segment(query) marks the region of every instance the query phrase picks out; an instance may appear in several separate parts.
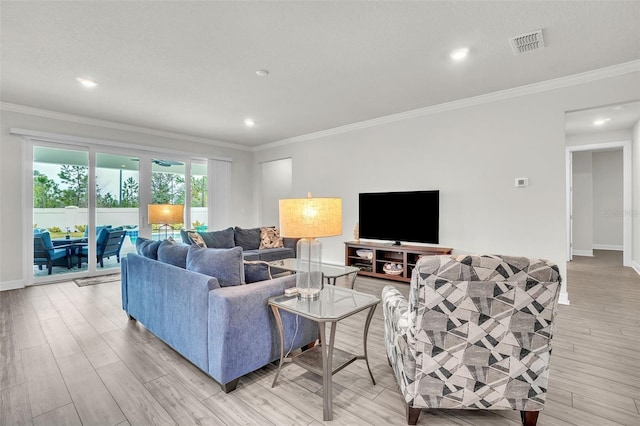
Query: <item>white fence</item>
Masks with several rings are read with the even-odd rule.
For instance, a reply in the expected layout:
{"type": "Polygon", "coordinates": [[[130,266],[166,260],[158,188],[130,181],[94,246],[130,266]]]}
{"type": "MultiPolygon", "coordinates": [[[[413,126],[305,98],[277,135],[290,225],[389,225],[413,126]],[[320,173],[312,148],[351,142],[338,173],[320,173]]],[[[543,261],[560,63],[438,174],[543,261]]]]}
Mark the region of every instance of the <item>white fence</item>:
{"type": "MultiPolygon", "coordinates": [[[[36,227],[43,228],[59,227],[62,231],[66,231],[67,226],[72,232],[79,225],[87,226],[88,220],[88,209],[71,206],[63,208],[34,208],[34,223],[36,227]]],[[[123,226],[128,225],[137,226],[139,221],[139,215],[138,208],[96,208],[96,225],[102,225],[123,226]]],[[[191,207],[191,222],[198,221],[207,225],[207,207],[191,207]]]]}

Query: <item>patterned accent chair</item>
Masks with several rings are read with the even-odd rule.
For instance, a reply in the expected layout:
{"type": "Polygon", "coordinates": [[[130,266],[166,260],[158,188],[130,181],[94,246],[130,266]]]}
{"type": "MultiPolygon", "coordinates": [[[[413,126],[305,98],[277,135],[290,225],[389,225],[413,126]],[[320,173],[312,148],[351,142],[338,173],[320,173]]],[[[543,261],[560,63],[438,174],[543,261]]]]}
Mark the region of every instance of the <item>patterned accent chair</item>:
{"type": "Polygon", "coordinates": [[[493,255],[427,256],[420,259],[413,270],[408,301],[394,286],[386,286],[382,292],[385,326],[385,344],[387,355],[406,403],[407,423],[416,425],[422,409],[458,409],[519,410],[524,426],[535,426],[539,412],[543,409],[546,397],[553,322],[559,296],[561,279],[557,265],[544,260],[493,255]]]}

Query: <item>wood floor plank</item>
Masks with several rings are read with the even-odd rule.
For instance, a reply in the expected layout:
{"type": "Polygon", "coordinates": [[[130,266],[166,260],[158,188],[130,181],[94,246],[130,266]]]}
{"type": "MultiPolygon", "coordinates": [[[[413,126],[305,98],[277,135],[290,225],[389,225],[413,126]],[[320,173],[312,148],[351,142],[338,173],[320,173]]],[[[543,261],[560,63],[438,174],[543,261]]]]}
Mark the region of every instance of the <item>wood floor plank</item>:
{"type": "Polygon", "coordinates": [[[43,414],[33,419],[34,426],[82,426],[82,423],[77,413],[73,404],[67,404],[67,405],[43,414]]]}
{"type": "Polygon", "coordinates": [[[130,423],[134,425],[175,425],[176,423],[167,412],[132,373],[123,362],[117,362],[99,368],[97,371],[105,385],[130,423]]]}
{"type": "Polygon", "coordinates": [[[0,425],[6,426],[31,425],[33,424],[29,398],[28,389],[26,384],[20,384],[0,390],[0,425]]]}
{"type": "Polygon", "coordinates": [[[74,404],[76,410],[83,424],[92,425],[113,425],[127,420],[89,361],[83,353],[78,353],[73,355],[56,359],[74,404]]]}
{"type": "Polygon", "coordinates": [[[227,425],[243,425],[247,426],[260,425],[273,425],[254,408],[253,404],[247,404],[241,399],[236,396],[234,392],[228,394],[221,392],[203,401],[203,404],[206,406],[227,425]]]}
{"type": "Polygon", "coordinates": [[[62,319],[58,316],[40,321],[44,334],[55,357],[58,358],[65,357],[82,352],[80,347],[70,332],[62,319]]]}
{"type": "Polygon", "coordinates": [[[121,360],[100,334],[95,331],[92,326],[85,322],[80,323],[67,324],[69,330],[94,368],[97,368],[121,360]]]}
{"type": "Polygon", "coordinates": [[[38,319],[35,315],[26,314],[24,315],[18,315],[13,317],[14,331],[13,335],[14,337],[14,342],[19,349],[23,349],[40,346],[48,343],[43,332],[38,319]]]}
{"type": "Polygon", "coordinates": [[[176,421],[178,425],[207,425],[224,426],[225,424],[197,398],[192,394],[172,376],[166,375],[145,384],[145,386],[155,398],[168,412],[171,417],[176,421]]]}
{"type": "Polygon", "coordinates": [[[573,401],[573,406],[577,409],[600,416],[624,425],[640,425],[640,416],[637,412],[631,411],[636,407],[631,407],[629,410],[625,409],[610,410],[610,401],[604,401],[583,396],[579,394],[574,394],[573,401]]]}
{"type": "Polygon", "coordinates": [[[25,373],[28,388],[32,414],[35,417],[68,404],[72,401],[49,346],[45,344],[40,346],[28,348],[21,350],[21,354],[25,368],[25,373]]]}
{"type": "Polygon", "coordinates": [[[146,383],[157,378],[167,374],[164,368],[160,367],[156,362],[154,358],[148,355],[142,350],[128,339],[122,330],[118,329],[101,334],[113,350],[129,369],[142,383],[146,383]]]}
{"type": "Polygon", "coordinates": [[[2,390],[15,385],[26,383],[21,355],[17,346],[14,342],[14,335],[11,334],[0,337],[0,357],[3,361],[0,365],[0,390],[2,390]]]}

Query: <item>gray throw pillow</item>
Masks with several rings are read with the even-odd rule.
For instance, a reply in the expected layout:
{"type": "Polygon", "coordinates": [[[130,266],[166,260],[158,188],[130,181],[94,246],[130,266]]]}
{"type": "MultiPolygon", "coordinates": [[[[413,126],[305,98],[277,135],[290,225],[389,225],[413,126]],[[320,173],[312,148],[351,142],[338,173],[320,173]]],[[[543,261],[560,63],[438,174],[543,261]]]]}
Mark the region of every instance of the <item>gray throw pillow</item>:
{"type": "Polygon", "coordinates": [[[260,228],[243,229],[236,226],[234,230],[235,236],[235,245],[243,248],[243,250],[254,250],[259,249],[260,245],[261,238],[261,232],[260,228]]]}
{"type": "Polygon", "coordinates": [[[173,239],[170,240],[166,239],[161,242],[158,248],[158,261],[166,263],[186,269],[186,263],[187,253],[190,246],[188,245],[176,243],[173,239]]]}
{"type": "Polygon", "coordinates": [[[186,269],[217,278],[221,287],[234,286],[244,284],[244,269],[243,264],[242,249],[239,247],[228,249],[203,248],[196,245],[189,245],[186,263],[186,269]]]}
{"type": "Polygon", "coordinates": [[[136,241],[136,252],[140,255],[154,260],[158,260],[158,249],[162,241],[156,241],[141,237],[138,237],[136,241]]]}
{"type": "Polygon", "coordinates": [[[205,243],[208,248],[232,248],[236,246],[234,242],[234,232],[232,227],[222,230],[218,231],[206,232],[198,232],[203,239],[205,243]]]}

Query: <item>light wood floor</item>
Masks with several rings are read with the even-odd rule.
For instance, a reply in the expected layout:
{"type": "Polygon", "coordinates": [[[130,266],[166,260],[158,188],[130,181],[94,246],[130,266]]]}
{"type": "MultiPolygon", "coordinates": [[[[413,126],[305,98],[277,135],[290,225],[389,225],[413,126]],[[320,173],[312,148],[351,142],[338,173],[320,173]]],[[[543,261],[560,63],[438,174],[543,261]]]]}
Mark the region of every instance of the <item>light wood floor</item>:
{"type": "MultiPolygon", "coordinates": [[[[72,281],[4,292],[0,292],[0,425],[75,425],[211,424],[216,425],[315,425],[323,423],[321,379],[292,364],[285,366],[275,389],[270,387],[276,368],[271,365],[242,378],[237,390],[229,394],[222,393],[217,383],[189,363],[135,322],[128,321],[120,306],[120,282],[115,282],[79,288],[72,281]]],[[[547,404],[539,420],[538,425],[640,425],[640,277],[629,268],[621,267],[621,253],[597,251],[594,259],[577,257],[568,265],[570,306],[560,306],[555,330],[547,404]]],[[[371,384],[363,361],[357,361],[334,376],[334,421],[324,423],[336,425],[404,425],[404,406],[384,351],[382,310],[378,307],[368,336],[370,359],[377,386],[371,384]]],[[[419,425],[519,425],[519,413],[508,411],[458,411],[423,411],[419,425]]],[[[364,313],[338,323],[337,347],[362,352],[361,336],[364,313]]],[[[387,281],[358,277],[356,290],[378,294],[387,281]]],[[[407,284],[395,284],[406,294],[407,284]]]]}

